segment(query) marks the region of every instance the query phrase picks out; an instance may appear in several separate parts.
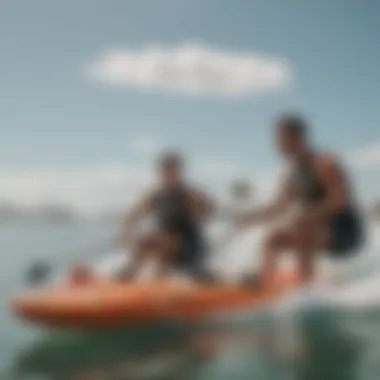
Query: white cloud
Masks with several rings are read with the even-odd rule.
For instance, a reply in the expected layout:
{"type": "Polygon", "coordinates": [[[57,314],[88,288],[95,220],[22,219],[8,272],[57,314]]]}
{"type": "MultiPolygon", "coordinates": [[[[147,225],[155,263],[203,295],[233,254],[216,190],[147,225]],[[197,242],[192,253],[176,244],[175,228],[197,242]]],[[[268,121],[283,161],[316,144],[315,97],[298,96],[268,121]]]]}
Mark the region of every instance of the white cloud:
{"type": "Polygon", "coordinates": [[[287,86],[291,78],[291,71],[289,65],[284,60],[274,57],[248,52],[223,52],[196,44],[186,44],[173,47],[154,46],[139,50],[117,49],[109,50],[104,52],[86,67],[86,71],[91,79],[104,84],[118,86],[126,86],[188,94],[199,94],[219,96],[235,96],[253,94],[279,90],[287,86]]]}
{"type": "Polygon", "coordinates": [[[373,144],[353,152],[347,156],[348,161],[354,168],[363,170],[372,168],[376,167],[380,165],[380,141],[373,144]]]}

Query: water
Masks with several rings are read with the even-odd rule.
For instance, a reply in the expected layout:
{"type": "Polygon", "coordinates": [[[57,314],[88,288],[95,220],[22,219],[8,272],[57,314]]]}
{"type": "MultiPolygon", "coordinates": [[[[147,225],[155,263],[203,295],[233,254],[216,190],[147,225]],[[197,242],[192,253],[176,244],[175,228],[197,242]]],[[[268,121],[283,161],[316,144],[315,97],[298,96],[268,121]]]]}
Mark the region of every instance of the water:
{"type": "MultiPolygon", "coordinates": [[[[108,379],[232,379],[314,379],[365,380],[378,379],[380,355],[380,261],[377,257],[376,241],[368,248],[365,259],[345,266],[346,274],[355,275],[356,281],[348,281],[340,287],[328,290],[322,289],[311,296],[295,295],[268,310],[257,311],[253,310],[245,311],[214,322],[190,326],[170,325],[128,330],[106,331],[95,333],[53,332],[43,331],[19,322],[10,315],[7,301],[9,295],[25,286],[24,275],[26,268],[36,259],[48,260],[54,268],[63,271],[78,259],[95,260],[105,248],[104,242],[116,232],[116,226],[103,223],[86,223],[50,225],[25,223],[2,225],[0,229],[0,246],[2,254],[2,265],[0,269],[0,379],[108,379]],[[96,242],[101,243],[97,252],[96,242]]],[[[235,269],[244,267],[244,260],[248,260],[255,238],[234,249],[235,269]]],[[[226,266],[233,267],[230,260],[226,266]]]]}

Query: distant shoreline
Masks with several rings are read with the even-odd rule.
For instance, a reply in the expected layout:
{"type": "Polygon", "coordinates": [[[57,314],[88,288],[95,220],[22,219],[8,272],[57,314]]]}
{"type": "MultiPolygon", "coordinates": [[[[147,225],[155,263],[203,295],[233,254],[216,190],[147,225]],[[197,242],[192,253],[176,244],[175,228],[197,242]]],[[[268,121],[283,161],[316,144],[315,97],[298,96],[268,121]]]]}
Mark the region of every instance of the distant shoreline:
{"type": "MultiPolygon", "coordinates": [[[[52,204],[48,204],[35,207],[28,207],[0,201],[0,224],[15,222],[31,221],[36,222],[60,223],[58,224],[68,223],[100,221],[111,222],[122,221],[125,210],[112,210],[91,214],[82,213],[72,207],[66,205],[52,204]]],[[[363,207],[362,210],[363,214],[369,219],[376,222],[380,222],[380,202],[378,201],[367,207],[363,207]]],[[[231,213],[231,209],[227,207],[225,210],[221,209],[216,217],[218,219],[223,219],[228,218],[231,213]]]]}
{"type": "Polygon", "coordinates": [[[39,207],[29,208],[3,202],[2,205],[0,202],[0,220],[2,223],[6,222],[19,221],[25,221],[29,220],[36,221],[61,222],[72,222],[83,218],[79,214],[68,207],[57,205],[46,205],[39,207]]]}

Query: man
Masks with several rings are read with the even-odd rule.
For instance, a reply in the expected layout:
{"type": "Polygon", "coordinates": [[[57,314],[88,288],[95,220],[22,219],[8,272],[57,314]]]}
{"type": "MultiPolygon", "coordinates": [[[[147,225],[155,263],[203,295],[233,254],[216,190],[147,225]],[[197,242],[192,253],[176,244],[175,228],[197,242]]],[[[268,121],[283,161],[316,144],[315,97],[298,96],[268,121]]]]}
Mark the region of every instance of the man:
{"type": "Polygon", "coordinates": [[[343,169],[332,155],[314,149],[311,143],[306,122],[301,117],[292,115],[284,115],[277,120],[275,134],[277,147],[290,167],[290,171],[286,176],[277,198],[274,203],[262,209],[247,213],[238,222],[243,225],[276,219],[296,204],[299,211],[291,223],[281,228],[273,229],[266,238],[263,245],[262,267],[260,268],[259,283],[269,287],[273,285],[276,266],[279,256],[285,250],[293,251],[299,264],[301,279],[306,283],[313,279],[316,259],[316,255],[321,252],[328,252],[335,257],[344,257],[360,247],[363,240],[362,224],[350,185],[343,169]]]}
{"type": "MultiPolygon", "coordinates": [[[[205,246],[203,234],[205,220],[213,213],[213,206],[207,195],[187,184],[184,177],[184,161],[181,155],[175,152],[165,152],[157,159],[157,167],[159,179],[158,186],[141,199],[137,203],[127,215],[123,230],[125,235],[131,235],[133,228],[142,217],[149,214],[154,217],[155,225],[155,230],[138,240],[133,250],[133,258],[130,266],[124,274],[129,279],[134,277],[146,260],[153,257],[159,261],[161,274],[172,268],[183,270],[192,274],[197,274],[201,272],[201,262],[203,258],[205,246]]],[[[128,244],[128,239],[123,240],[128,244]]]]}
{"type": "MultiPolygon", "coordinates": [[[[205,243],[203,233],[205,220],[213,213],[214,208],[209,198],[202,192],[186,183],[184,176],[184,161],[181,155],[173,151],[162,153],[157,162],[158,186],[137,202],[127,214],[120,238],[122,244],[132,251],[132,261],[130,266],[121,270],[117,276],[120,280],[129,280],[133,279],[145,262],[152,258],[159,262],[160,274],[166,274],[168,270],[175,268],[203,281],[214,281],[213,276],[202,267],[205,251],[205,243]],[[137,243],[131,247],[131,243],[137,235],[135,227],[142,217],[152,215],[156,224],[154,230],[141,238],[137,238],[137,243]]],[[[101,281],[101,279],[87,267],[79,265],[73,269],[69,278],[69,283],[78,285],[95,281],[101,281]]]]}

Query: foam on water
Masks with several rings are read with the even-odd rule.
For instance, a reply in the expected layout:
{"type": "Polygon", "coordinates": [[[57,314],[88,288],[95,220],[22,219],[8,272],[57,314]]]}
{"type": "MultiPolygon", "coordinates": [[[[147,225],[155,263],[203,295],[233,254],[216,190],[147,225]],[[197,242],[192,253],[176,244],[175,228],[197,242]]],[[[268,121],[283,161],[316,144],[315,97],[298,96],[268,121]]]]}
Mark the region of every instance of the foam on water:
{"type": "Polygon", "coordinates": [[[366,311],[380,308],[380,229],[374,226],[370,226],[368,244],[356,255],[352,259],[335,262],[330,259],[326,259],[321,263],[324,270],[328,271],[329,283],[318,283],[306,289],[302,289],[288,297],[287,302],[283,303],[288,308],[309,308],[318,306],[323,307],[331,307],[354,311],[366,311]]]}

